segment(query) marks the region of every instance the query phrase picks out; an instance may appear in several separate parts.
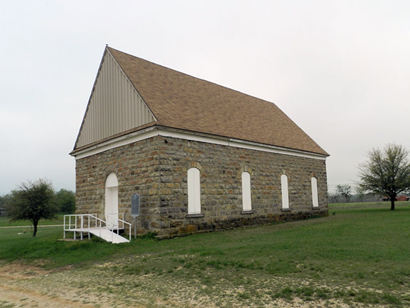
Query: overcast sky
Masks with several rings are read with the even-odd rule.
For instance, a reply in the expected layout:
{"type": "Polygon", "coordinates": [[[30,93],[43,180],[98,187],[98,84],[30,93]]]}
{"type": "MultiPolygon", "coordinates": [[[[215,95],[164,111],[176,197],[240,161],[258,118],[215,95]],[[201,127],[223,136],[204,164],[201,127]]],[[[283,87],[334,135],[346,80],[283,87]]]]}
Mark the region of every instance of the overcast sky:
{"type": "Polygon", "coordinates": [[[6,194],[24,181],[45,178],[51,181],[56,189],[75,189],[75,160],[67,154],[72,150],[103,52],[105,44],[159,64],[274,102],[322,147],[332,155],[327,159],[328,185],[331,192],[337,184],[354,184],[358,179],[357,165],[365,161],[369,149],[391,143],[398,143],[410,148],[410,1],[329,1],[209,1],[72,1],[2,1],[0,7],[0,194],[6,194]]]}

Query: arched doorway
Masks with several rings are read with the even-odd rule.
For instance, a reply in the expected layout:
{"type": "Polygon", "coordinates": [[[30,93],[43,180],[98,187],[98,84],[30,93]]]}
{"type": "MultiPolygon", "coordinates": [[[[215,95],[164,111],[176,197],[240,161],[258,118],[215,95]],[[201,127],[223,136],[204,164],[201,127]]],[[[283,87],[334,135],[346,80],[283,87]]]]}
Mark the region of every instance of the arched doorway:
{"type": "Polygon", "coordinates": [[[111,229],[118,229],[118,182],[117,177],[115,173],[111,173],[106,179],[105,188],[105,216],[107,227],[111,229]]]}

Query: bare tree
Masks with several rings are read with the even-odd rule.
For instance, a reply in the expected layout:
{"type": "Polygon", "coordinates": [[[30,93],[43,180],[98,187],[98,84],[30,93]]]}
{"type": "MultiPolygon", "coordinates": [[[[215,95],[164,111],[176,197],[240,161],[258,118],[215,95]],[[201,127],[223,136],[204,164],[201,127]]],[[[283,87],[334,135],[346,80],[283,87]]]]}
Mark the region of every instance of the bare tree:
{"type": "Polygon", "coordinates": [[[345,202],[349,202],[352,195],[351,188],[351,186],[347,184],[342,184],[344,185],[337,185],[336,188],[336,193],[343,198],[344,198],[345,202]]]}
{"type": "Polygon", "coordinates": [[[374,192],[382,196],[388,196],[391,202],[391,210],[395,210],[395,202],[396,198],[399,193],[408,191],[410,188],[410,164],[408,160],[408,151],[403,146],[391,144],[385,147],[383,151],[379,149],[373,149],[369,154],[369,160],[360,167],[360,180],[361,178],[360,188],[364,191],[374,192]]]}

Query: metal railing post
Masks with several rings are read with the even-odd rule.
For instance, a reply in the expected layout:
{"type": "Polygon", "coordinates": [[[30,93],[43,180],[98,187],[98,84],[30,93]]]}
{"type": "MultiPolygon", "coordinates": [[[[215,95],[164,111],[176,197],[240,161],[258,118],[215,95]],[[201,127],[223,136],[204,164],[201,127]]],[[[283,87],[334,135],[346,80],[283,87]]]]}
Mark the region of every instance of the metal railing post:
{"type": "Polygon", "coordinates": [[[83,225],[83,215],[80,216],[81,231],[80,236],[81,240],[83,240],[83,228],[84,230],[83,225]]]}
{"type": "MultiPolygon", "coordinates": [[[[75,219],[74,226],[74,230],[78,229],[77,228],[77,218],[78,217],[74,216],[74,221],[75,219]]],[[[76,240],[76,231],[74,231],[74,240],[76,240]]]]}
{"type": "Polygon", "coordinates": [[[63,232],[63,237],[65,240],[66,236],[66,230],[65,232],[66,229],[65,224],[66,218],[65,220],[66,215],[64,215],[64,220],[63,225],[64,225],[63,229],[64,227],[63,232]]]}

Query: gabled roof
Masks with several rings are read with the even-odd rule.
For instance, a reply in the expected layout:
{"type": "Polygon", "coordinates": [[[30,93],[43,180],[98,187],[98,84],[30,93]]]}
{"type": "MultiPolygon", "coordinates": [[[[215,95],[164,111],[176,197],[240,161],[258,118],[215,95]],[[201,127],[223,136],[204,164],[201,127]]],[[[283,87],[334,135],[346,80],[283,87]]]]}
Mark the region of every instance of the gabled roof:
{"type": "Polygon", "coordinates": [[[153,114],[156,120],[152,125],[157,125],[254,142],[325,155],[329,155],[316,143],[284,113],[273,103],[179,72],[108,47],[107,48],[153,114]]]}

